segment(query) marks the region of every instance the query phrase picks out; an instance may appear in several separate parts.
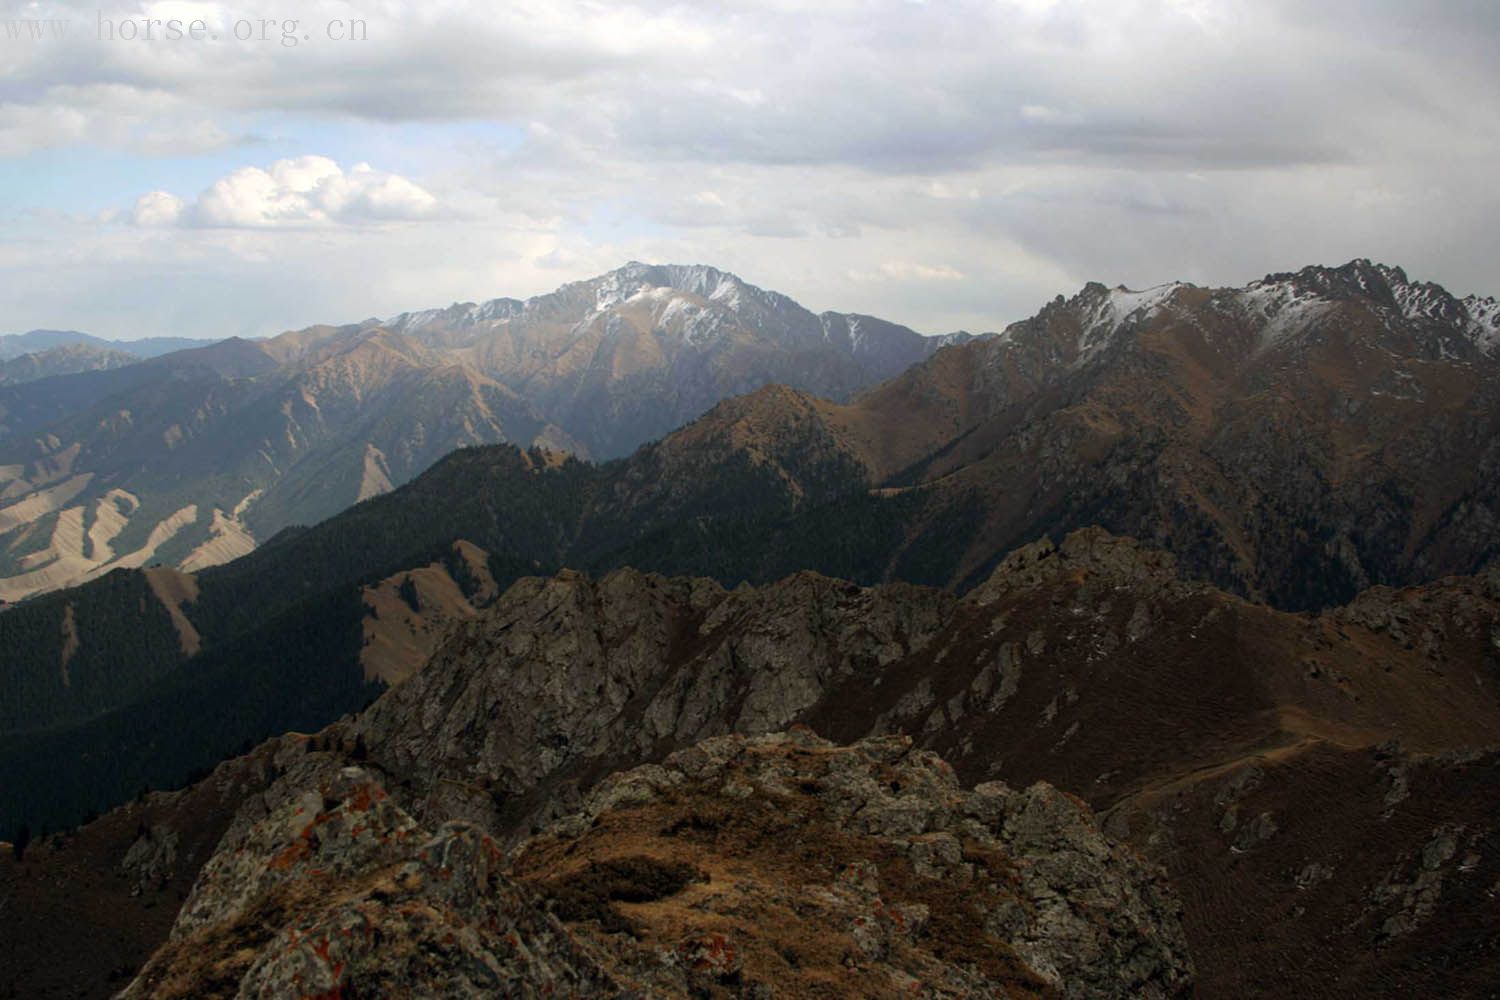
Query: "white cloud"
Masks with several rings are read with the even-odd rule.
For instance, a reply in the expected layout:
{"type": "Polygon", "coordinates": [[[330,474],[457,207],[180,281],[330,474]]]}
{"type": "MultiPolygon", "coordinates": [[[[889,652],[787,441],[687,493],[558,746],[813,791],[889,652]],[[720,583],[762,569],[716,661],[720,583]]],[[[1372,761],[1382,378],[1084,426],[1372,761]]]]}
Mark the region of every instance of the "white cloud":
{"type": "Polygon", "coordinates": [[[130,214],[130,220],[135,225],[144,227],[167,226],[175,225],[182,216],[184,207],[182,200],[166,191],[152,191],[138,198],[130,214]]]}
{"type": "Polygon", "coordinates": [[[880,282],[893,280],[902,281],[941,282],[962,281],[965,276],[964,272],[952,266],[944,264],[927,264],[902,261],[885,261],[873,270],[866,271],[854,270],[849,272],[849,277],[856,282],[880,282]]]}
{"type": "Polygon", "coordinates": [[[189,206],[168,192],[154,191],[139,198],[130,218],[139,226],[188,225],[202,227],[253,228],[299,227],[415,220],[433,217],[437,212],[437,198],[405,177],[380,171],[363,162],[346,172],[335,161],[319,155],[277,160],[266,168],[245,166],[214,182],[189,206]]]}

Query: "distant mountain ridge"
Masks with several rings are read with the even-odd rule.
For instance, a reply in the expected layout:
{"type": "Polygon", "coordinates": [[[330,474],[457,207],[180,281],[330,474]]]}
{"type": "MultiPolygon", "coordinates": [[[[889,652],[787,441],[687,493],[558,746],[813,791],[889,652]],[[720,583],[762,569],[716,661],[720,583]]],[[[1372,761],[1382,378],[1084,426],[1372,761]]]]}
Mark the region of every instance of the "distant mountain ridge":
{"type": "MultiPolygon", "coordinates": [[[[290,525],[316,523],[361,500],[398,486],[458,447],[511,441],[600,458],[616,457],[695,418],[721,400],[777,381],[841,400],[968,336],[934,338],[867,316],[809,312],[788,298],[709,267],[631,265],[526,301],[507,299],[398,316],[389,321],[312,327],[265,340],[232,339],[119,368],[99,355],[90,372],[0,387],[0,600],[13,601],[120,569],[162,563],[193,571],[239,555],[290,525]]],[[[97,337],[41,332],[10,339],[34,347],[79,337],[90,351],[97,337]]]]}
{"type": "Polygon", "coordinates": [[[82,346],[107,351],[115,351],[137,358],[149,358],[176,351],[208,346],[216,340],[175,337],[152,337],[129,340],[112,340],[77,331],[37,329],[18,334],[0,334],[0,361],[7,361],[25,354],[33,354],[57,348],[82,346]]]}
{"type": "Polygon", "coordinates": [[[125,367],[138,362],[140,358],[115,349],[98,347],[86,344],[66,344],[15,356],[0,362],[0,385],[13,385],[55,376],[125,367]]]}
{"type": "Polygon", "coordinates": [[[900,372],[941,348],[969,336],[925,337],[908,328],[864,315],[828,312],[814,314],[783,294],[755,287],[730,273],[702,265],[651,265],[634,262],[600,277],[564,285],[555,292],[523,301],[505,298],[395,316],[380,325],[450,351],[533,401],[542,413],[577,437],[596,458],[615,458],[696,418],[718,401],[772,383],[787,384],[837,400],[900,372]]]}
{"type": "MultiPolygon", "coordinates": [[[[1197,574],[1234,590],[1296,608],[1338,603],[1373,583],[1409,583],[1478,569],[1500,556],[1500,344],[1493,335],[1494,299],[1457,299],[1435,286],[1407,281],[1399,270],[1359,260],[1339,268],[1314,267],[1257,281],[1242,289],[1206,289],[1178,283],[1140,292],[1092,284],[991,339],[946,351],[842,407],[811,401],[799,408],[774,399],[739,401],[734,420],[754,422],[767,440],[819,438],[866,472],[883,496],[870,507],[910,504],[909,522],[941,529],[964,553],[935,581],[959,585],[985,573],[1001,550],[1046,532],[1098,524],[1174,551],[1197,574]]],[[[881,568],[867,565],[852,575],[865,579],[881,568]]]]}

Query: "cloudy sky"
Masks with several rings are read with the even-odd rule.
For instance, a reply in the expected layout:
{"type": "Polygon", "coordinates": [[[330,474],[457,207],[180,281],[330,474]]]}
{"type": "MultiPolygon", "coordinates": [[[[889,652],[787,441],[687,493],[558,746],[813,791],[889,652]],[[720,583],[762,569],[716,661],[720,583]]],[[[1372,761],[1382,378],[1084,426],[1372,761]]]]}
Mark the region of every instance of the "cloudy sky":
{"type": "Polygon", "coordinates": [[[256,335],[466,300],[539,293],[631,260],[716,264],[817,308],[867,311],[931,332],[995,329],[1091,279],[1139,287],[1173,279],[1239,284],[1271,271],[1371,256],[1466,293],[1500,294],[1500,70],[1500,5],[1489,0],[1414,3],[1403,0],[1106,0],[799,0],[396,2],[21,4],[0,2],[0,332],[63,326],[115,337],[256,335]]]}

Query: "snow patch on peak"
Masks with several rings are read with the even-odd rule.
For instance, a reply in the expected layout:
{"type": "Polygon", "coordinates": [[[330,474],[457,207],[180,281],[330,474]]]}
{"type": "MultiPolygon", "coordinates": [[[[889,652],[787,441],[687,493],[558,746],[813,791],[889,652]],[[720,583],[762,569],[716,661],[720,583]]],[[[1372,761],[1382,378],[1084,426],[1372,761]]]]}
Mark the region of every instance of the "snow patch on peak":
{"type": "Polygon", "coordinates": [[[920,337],[912,331],[863,314],[830,312],[824,312],[817,317],[823,341],[856,356],[876,354],[894,341],[899,342],[906,337],[920,337]]]}
{"type": "Polygon", "coordinates": [[[648,290],[651,286],[643,282],[642,277],[633,267],[628,266],[603,276],[598,280],[595,290],[595,312],[604,312],[614,308],[628,301],[638,293],[648,290]]]}
{"type": "Polygon", "coordinates": [[[1140,290],[1132,290],[1122,286],[1105,290],[1102,285],[1090,285],[1090,291],[1099,290],[1102,294],[1096,293],[1084,312],[1079,347],[1079,362],[1086,361],[1110,344],[1127,322],[1147,319],[1166,305],[1180,288],[1189,287],[1179,282],[1172,282],[1140,290]]]}
{"type": "Polygon", "coordinates": [[[708,297],[712,301],[719,303],[731,310],[737,311],[743,306],[742,286],[738,281],[727,275],[721,275],[719,280],[708,297]]]}
{"type": "Polygon", "coordinates": [[[1430,320],[1461,327],[1465,320],[1463,304],[1440,286],[1432,283],[1397,283],[1393,281],[1390,285],[1391,292],[1402,317],[1408,320],[1430,320]]]}
{"type": "Polygon", "coordinates": [[[858,351],[860,348],[864,339],[864,334],[862,328],[861,317],[857,315],[851,315],[847,317],[847,327],[850,344],[853,350],[858,351]]]}
{"type": "Polygon", "coordinates": [[[685,344],[695,347],[701,347],[720,339],[726,334],[731,322],[722,310],[705,308],[687,296],[674,293],[670,298],[664,300],[666,304],[657,315],[656,322],[660,329],[677,331],[679,339],[685,344]]]}
{"type": "Polygon", "coordinates": [[[1434,286],[1430,285],[1392,284],[1391,289],[1401,314],[1406,318],[1411,319],[1429,316],[1440,300],[1448,297],[1434,286]]]}
{"type": "Polygon", "coordinates": [[[1108,302],[1110,309],[1119,323],[1138,312],[1143,312],[1143,318],[1152,314],[1166,303],[1177,290],[1185,286],[1179,282],[1172,282],[1137,291],[1120,286],[1110,290],[1108,302]]]}
{"type": "MultiPolygon", "coordinates": [[[[659,336],[674,337],[684,344],[697,347],[706,345],[720,338],[733,322],[723,309],[706,306],[700,301],[701,297],[681,290],[671,285],[646,284],[638,288],[624,301],[628,304],[643,306],[651,310],[653,327],[659,336]]],[[[620,318],[612,315],[607,322],[613,324],[620,318]]]]}
{"type": "Polygon", "coordinates": [[[1314,291],[1301,287],[1295,282],[1268,278],[1252,283],[1236,295],[1236,300],[1245,311],[1260,324],[1258,349],[1264,350],[1293,338],[1302,333],[1335,305],[1314,291]]]}
{"type": "Polygon", "coordinates": [[[684,293],[708,300],[732,311],[739,311],[747,294],[757,291],[733,275],[706,265],[651,265],[638,262],[632,262],[596,280],[596,307],[598,311],[605,311],[633,298],[648,293],[666,296],[675,293],[684,293]]]}
{"type": "Polygon", "coordinates": [[[469,329],[511,318],[520,311],[524,304],[518,300],[509,298],[499,298],[478,304],[469,302],[455,303],[445,308],[435,308],[399,314],[382,323],[375,321],[396,333],[418,334],[428,329],[469,329]]]}
{"type": "Polygon", "coordinates": [[[427,309],[418,311],[399,314],[386,321],[383,325],[393,330],[402,327],[417,328],[428,325],[443,314],[444,310],[438,309],[427,309]]]}
{"type": "Polygon", "coordinates": [[[1476,296],[1470,296],[1461,302],[1468,315],[1468,332],[1482,353],[1493,356],[1500,355],[1500,302],[1492,297],[1480,298],[1476,296]]]}
{"type": "Polygon", "coordinates": [[[679,293],[673,288],[669,286],[652,286],[646,285],[636,289],[627,300],[631,302],[641,301],[657,303],[664,303],[679,299],[679,293]]]}
{"type": "Polygon", "coordinates": [[[510,298],[499,298],[491,300],[471,309],[469,314],[473,322],[485,322],[509,318],[515,315],[524,307],[524,303],[518,300],[510,298]]]}

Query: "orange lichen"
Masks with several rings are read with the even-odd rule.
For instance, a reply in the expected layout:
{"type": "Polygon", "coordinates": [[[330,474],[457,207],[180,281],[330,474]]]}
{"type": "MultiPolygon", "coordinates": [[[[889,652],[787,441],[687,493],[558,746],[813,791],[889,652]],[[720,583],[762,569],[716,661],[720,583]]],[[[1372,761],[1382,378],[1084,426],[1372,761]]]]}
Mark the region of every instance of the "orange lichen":
{"type": "Polygon", "coordinates": [[[273,857],[267,866],[272,870],[281,871],[289,869],[299,861],[309,856],[311,852],[309,845],[305,840],[300,840],[288,846],[273,857]]]}

